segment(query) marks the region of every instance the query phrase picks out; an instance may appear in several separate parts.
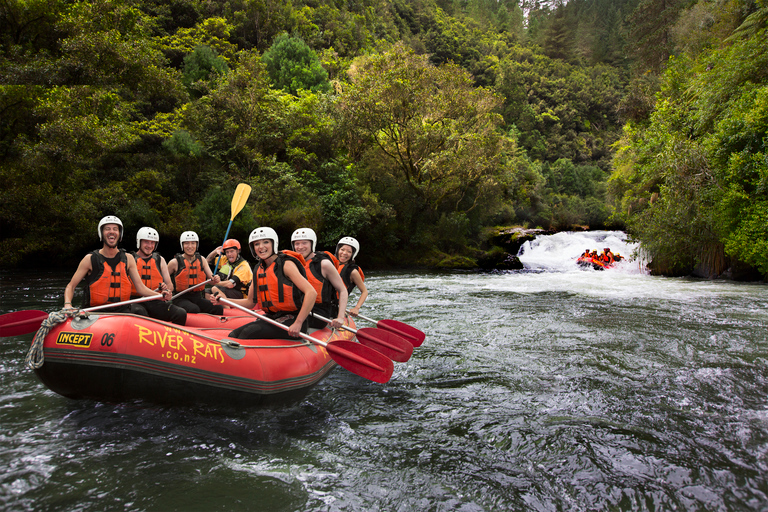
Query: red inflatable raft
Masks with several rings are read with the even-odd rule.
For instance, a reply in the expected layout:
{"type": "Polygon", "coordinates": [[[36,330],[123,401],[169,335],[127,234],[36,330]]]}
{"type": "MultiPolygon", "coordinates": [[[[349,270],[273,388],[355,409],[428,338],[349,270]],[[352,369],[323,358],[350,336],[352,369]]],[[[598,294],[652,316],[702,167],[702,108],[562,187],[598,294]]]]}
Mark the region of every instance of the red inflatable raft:
{"type": "Polygon", "coordinates": [[[604,262],[598,258],[586,257],[582,256],[577,259],[577,263],[580,267],[585,268],[591,268],[595,270],[604,270],[610,268],[612,268],[615,262],[607,263],[604,262]]]}
{"type": "MultiPolygon", "coordinates": [[[[299,401],[337,365],[323,347],[301,339],[235,340],[226,338],[232,329],[254,320],[252,316],[236,316],[188,315],[188,325],[183,327],[145,317],[128,314],[92,314],[86,318],[69,318],[51,328],[43,342],[44,364],[35,371],[44,384],[53,391],[66,397],[118,402],[139,399],[162,403],[182,404],[203,403],[222,405],[268,405],[299,401]]],[[[351,340],[355,335],[344,330],[334,332],[324,329],[312,333],[313,337],[322,341],[351,340]]]]}

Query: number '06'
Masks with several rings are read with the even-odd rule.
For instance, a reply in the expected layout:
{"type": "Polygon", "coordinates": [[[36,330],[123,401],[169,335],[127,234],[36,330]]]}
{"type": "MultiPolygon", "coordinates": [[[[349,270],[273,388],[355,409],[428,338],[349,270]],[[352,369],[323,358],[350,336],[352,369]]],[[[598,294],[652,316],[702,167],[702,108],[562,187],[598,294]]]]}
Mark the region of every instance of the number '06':
{"type": "Polygon", "coordinates": [[[104,333],[101,339],[101,345],[104,346],[110,346],[112,345],[114,341],[115,335],[114,333],[104,333]]]}

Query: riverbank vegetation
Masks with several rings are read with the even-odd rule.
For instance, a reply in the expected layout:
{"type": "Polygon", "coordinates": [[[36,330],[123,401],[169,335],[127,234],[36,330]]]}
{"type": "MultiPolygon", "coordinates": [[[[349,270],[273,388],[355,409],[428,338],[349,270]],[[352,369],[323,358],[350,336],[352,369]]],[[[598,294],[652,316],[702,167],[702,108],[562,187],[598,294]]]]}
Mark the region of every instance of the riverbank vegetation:
{"type": "Polygon", "coordinates": [[[768,274],[768,71],[767,2],[756,2],[757,10],[745,10],[746,4],[725,2],[722,10],[712,10],[712,6],[700,3],[681,15],[679,26],[703,26],[703,30],[687,32],[679,41],[683,50],[666,62],[654,108],[650,115],[627,123],[617,149],[610,185],[618,216],[626,222],[630,231],[641,240],[654,259],[655,269],[666,274],[684,274],[693,268],[702,276],[716,276],[741,263],[749,265],[757,276],[768,274]]]}
{"type": "Polygon", "coordinates": [[[286,239],[294,227],[311,226],[320,234],[320,246],[331,248],[344,234],[359,238],[368,265],[451,264],[471,267],[490,247],[494,226],[518,225],[548,229],[626,227],[668,272],[681,272],[704,263],[719,269],[734,255],[767,274],[765,128],[765,0],[571,0],[567,2],[519,0],[373,0],[347,1],[173,0],[9,0],[0,9],[0,237],[1,265],[70,264],[94,245],[94,227],[102,215],[117,214],[127,227],[127,244],[141,225],[153,225],[162,235],[161,251],[170,255],[182,230],[196,230],[207,248],[219,244],[230,215],[230,197],[238,182],[250,183],[254,192],[233,225],[232,235],[243,240],[255,225],[271,225],[286,239]]]}

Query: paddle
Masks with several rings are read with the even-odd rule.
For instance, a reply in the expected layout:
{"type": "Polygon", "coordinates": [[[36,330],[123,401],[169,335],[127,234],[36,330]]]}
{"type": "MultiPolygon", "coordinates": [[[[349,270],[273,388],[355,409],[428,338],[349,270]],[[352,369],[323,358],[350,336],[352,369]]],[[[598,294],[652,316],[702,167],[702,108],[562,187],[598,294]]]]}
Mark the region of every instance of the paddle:
{"type": "MultiPolygon", "coordinates": [[[[370,328],[354,329],[344,324],[341,328],[354,333],[360,343],[369,347],[383,354],[394,361],[401,362],[405,362],[409,360],[413,352],[414,348],[412,344],[394,333],[382,329],[370,328]]],[[[315,313],[311,313],[312,316],[326,322],[331,325],[331,320],[315,313]]]]}
{"type": "MultiPolygon", "coordinates": [[[[251,186],[241,182],[237,187],[232,200],[231,207],[231,216],[222,245],[226,242],[234,219],[239,212],[241,211],[250,195],[251,191],[251,186]]],[[[214,276],[217,272],[219,264],[224,255],[220,255],[221,257],[217,259],[217,260],[213,274],[214,276]]]]}
{"type": "MultiPolygon", "coordinates": [[[[300,337],[310,342],[324,347],[333,360],[349,371],[369,380],[380,383],[388,383],[393,371],[393,364],[391,360],[378,352],[366,346],[354,342],[343,340],[338,340],[327,343],[300,332],[300,337]]],[[[219,297],[219,301],[281,328],[287,331],[289,327],[226,299],[219,297]]]]}
{"type": "Polygon", "coordinates": [[[30,333],[38,329],[42,322],[49,316],[47,312],[36,310],[23,310],[5,314],[0,317],[0,337],[15,336],[30,333]],[[33,330],[29,330],[30,325],[36,326],[33,330]]]}
{"type": "MultiPolygon", "coordinates": [[[[37,310],[24,310],[0,315],[0,337],[12,336],[26,334],[34,332],[38,330],[44,320],[48,317],[48,313],[37,310]]],[[[110,303],[80,310],[86,312],[91,312],[103,309],[110,308],[162,298],[162,295],[153,295],[116,303],[110,303]]]]}
{"type": "Polygon", "coordinates": [[[388,319],[378,321],[364,316],[361,314],[356,315],[363,319],[376,324],[380,328],[394,333],[409,341],[415,347],[421,346],[426,336],[424,332],[400,321],[388,319]]]}
{"type": "Polygon", "coordinates": [[[170,301],[171,300],[175,299],[193,289],[199,288],[199,287],[204,285],[213,280],[209,279],[193,286],[191,286],[184,290],[171,297],[170,301]]]}

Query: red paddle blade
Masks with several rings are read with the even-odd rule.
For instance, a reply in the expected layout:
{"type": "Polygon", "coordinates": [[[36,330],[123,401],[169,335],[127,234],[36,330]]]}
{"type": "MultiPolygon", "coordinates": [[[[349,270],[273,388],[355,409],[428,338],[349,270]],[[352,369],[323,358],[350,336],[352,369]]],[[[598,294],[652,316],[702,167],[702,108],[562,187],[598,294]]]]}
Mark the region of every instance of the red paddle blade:
{"type": "Polygon", "coordinates": [[[405,362],[409,360],[413,352],[414,348],[412,344],[394,333],[383,329],[371,328],[363,328],[357,330],[356,337],[359,342],[381,353],[393,361],[401,362],[405,362]]]}
{"type": "Polygon", "coordinates": [[[425,338],[424,332],[400,321],[389,319],[386,319],[377,321],[377,327],[394,333],[408,341],[415,347],[421,346],[425,338]]]}
{"type": "Polygon", "coordinates": [[[364,345],[350,341],[344,340],[338,340],[327,343],[325,347],[332,358],[341,366],[349,371],[374,382],[381,383],[385,383],[389,381],[393,372],[393,361],[382,354],[364,345]]]}
{"type": "Polygon", "coordinates": [[[37,310],[24,310],[5,314],[0,316],[0,337],[4,337],[20,335],[36,332],[40,328],[41,324],[49,315],[45,312],[37,310]]]}

